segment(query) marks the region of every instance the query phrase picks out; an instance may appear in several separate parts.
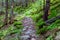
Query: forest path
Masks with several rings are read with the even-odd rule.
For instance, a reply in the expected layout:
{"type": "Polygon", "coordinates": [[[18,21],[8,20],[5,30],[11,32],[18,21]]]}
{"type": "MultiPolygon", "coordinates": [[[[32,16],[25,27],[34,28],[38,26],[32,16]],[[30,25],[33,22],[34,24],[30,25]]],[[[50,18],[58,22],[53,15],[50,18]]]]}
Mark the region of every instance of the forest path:
{"type": "Polygon", "coordinates": [[[24,17],[24,20],[23,18],[22,23],[24,27],[22,31],[21,38],[21,40],[38,40],[36,33],[35,24],[31,17],[24,17]]]}

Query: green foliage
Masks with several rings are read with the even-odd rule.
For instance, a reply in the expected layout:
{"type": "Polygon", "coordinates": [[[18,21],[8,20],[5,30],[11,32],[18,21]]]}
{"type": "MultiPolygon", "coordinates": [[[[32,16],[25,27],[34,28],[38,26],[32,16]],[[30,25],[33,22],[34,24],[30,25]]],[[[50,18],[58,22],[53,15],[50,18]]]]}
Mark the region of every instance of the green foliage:
{"type": "Polygon", "coordinates": [[[22,20],[24,16],[19,14],[20,15],[16,15],[16,17],[14,19],[18,21],[21,21],[22,20]]]}
{"type": "Polygon", "coordinates": [[[56,10],[51,10],[51,14],[49,15],[49,19],[53,17],[56,17],[57,15],[57,14],[56,10]]]}
{"type": "Polygon", "coordinates": [[[1,20],[0,23],[0,29],[4,24],[1,20]]]}
{"type": "Polygon", "coordinates": [[[52,35],[47,38],[45,39],[48,40],[53,40],[52,36],[53,37],[52,35]]]}
{"type": "Polygon", "coordinates": [[[15,20],[14,25],[22,25],[22,22],[18,21],[16,21],[15,20]]]}
{"type": "Polygon", "coordinates": [[[58,26],[58,21],[60,25],[60,20],[57,20],[49,26],[41,28],[42,29],[37,29],[37,33],[39,34],[44,32],[48,30],[52,30],[56,28],[59,28],[60,26],[58,26]]]}
{"type": "Polygon", "coordinates": [[[40,25],[44,24],[44,23],[43,19],[41,19],[37,22],[37,26],[41,26],[40,25]]]}
{"type": "Polygon", "coordinates": [[[0,21],[0,26],[1,28],[4,24],[4,21],[3,23],[4,19],[4,15],[2,16],[1,14],[0,21]]]}
{"type": "Polygon", "coordinates": [[[12,25],[10,25],[8,29],[2,30],[0,30],[0,38],[6,37],[5,36],[10,34],[13,33],[13,34],[20,33],[21,34],[22,25],[21,27],[20,25],[20,29],[18,29],[12,25]]]}
{"type": "Polygon", "coordinates": [[[26,9],[21,7],[22,6],[18,6],[14,8],[14,11],[19,13],[20,15],[20,12],[24,11],[26,9]]]}

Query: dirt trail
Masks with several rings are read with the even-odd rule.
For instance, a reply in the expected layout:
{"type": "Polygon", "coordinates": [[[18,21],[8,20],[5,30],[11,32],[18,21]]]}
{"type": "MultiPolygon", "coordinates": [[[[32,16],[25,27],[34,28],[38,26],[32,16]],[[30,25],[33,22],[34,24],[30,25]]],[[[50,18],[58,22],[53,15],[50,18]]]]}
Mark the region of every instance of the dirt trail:
{"type": "Polygon", "coordinates": [[[22,31],[21,40],[37,40],[37,37],[35,27],[34,23],[32,19],[33,18],[27,17],[25,17],[22,21],[24,27],[22,31]]]}

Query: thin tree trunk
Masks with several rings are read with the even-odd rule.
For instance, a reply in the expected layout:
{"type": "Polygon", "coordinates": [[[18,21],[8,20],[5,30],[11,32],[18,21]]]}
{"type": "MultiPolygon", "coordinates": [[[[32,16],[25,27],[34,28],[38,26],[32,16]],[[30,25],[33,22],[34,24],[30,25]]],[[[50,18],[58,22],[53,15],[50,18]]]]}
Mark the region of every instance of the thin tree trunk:
{"type": "Polygon", "coordinates": [[[14,6],[14,0],[11,0],[11,8],[10,19],[10,24],[12,24],[14,20],[13,8],[14,6]]]}
{"type": "Polygon", "coordinates": [[[0,4],[0,15],[4,14],[3,13],[3,0],[2,1],[0,4]]]}
{"type": "Polygon", "coordinates": [[[29,0],[25,0],[26,5],[24,6],[27,7],[28,5],[29,0]]]}
{"type": "Polygon", "coordinates": [[[8,0],[6,0],[6,9],[5,20],[5,25],[9,24],[8,23],[8,0]]]}
{"type": "Polygon", "coordinates": [[[46,5],[44,7],[44,13],[43,17],[44,21],[48,20],[48,14],[50,7],[50,0],[46,0],[46,5]]]}
{"type": "Polygon", "coordinates": [[[4,6],[4,4],[3,0],[2,1],[2,6],[4,6]]]}

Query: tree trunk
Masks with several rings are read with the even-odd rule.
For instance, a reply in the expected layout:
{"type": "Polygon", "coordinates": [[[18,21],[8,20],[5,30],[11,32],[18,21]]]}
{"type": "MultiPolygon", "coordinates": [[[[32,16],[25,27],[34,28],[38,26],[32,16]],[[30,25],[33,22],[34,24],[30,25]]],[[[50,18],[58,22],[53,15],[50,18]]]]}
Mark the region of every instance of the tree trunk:
{"type": "Polygon", "coordinates": [[[3,13],[3,0],[2,1],[0,4],[0,15],[4,14],[3,13]]]}
{"type": "Polygon", "coordinates": [[[6,0],[6,9],[5,20],[5,25],[9,24],[8,23],[8,0],[6,0]]]}
{"type": "Polygon", "coordinates": [[[14,0],[11,0],[11,8],[10,19],[10,24],[12,24],[14,20],[13,8],[14,6],[14,0]]]}
{"type": "Polygon", "coordinates": [[[28,5],[29,0],[25,0],[26,6],[25,7],[29,6],[28,5]]]}
{"type": "Polygon", "coordinates": [[[46,5],[44,7],[44,13],[43,17],[44,21],[48,20],[48,14],[50,7],[50,0],[46,0],[46,5]]]}
{"type": "Polygon", "coordinates": [[[2,0],[2,6],[4,6],[4,2],[3,1],[5,0],[2,0]]]}

